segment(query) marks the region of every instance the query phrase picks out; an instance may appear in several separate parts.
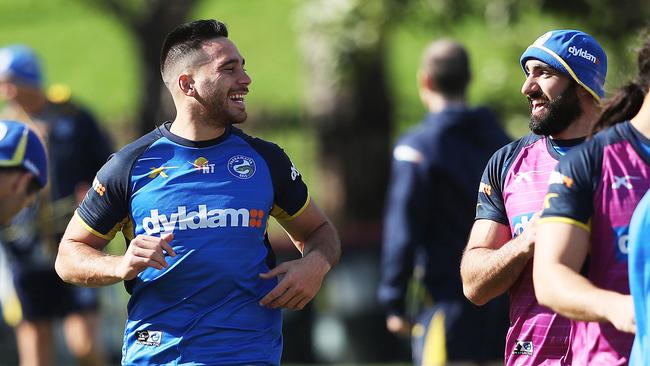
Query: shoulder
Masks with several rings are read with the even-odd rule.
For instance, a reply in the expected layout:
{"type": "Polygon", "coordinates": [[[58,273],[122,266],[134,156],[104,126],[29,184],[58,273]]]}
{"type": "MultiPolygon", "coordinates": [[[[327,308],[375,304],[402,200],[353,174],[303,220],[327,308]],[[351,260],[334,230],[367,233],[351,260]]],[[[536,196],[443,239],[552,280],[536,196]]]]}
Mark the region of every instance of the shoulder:
{"type": "Polygon", "coordinates": [[[282,148],[278,145],[272,142],[256,137],[247,134],[241,130],[237,128],[233,127],[231,132],[233,136],[237,136],[243,140],[254,149],[257,153],[261,155],[264,160],[271,164],[279,159],[283,160],[288,158],[286,154],[282,148]]]}
{"type": "Polygon", "coordinates": [[[152,145],[152,144],[163,136],[161,132],[157,128],[136,140],[125,146],[110,156],[108,161],[102,170],[109,169],[117,169],[120,171],[127,171],[139,156],[152,145]]]}
{"type": "Polygon", "coordinates": [[[607,146],[614,145],[627,140],[627,134],[630,133],[629,126],[624,122],[601,131],[580,145],[575,148],[570,150],[560,161],[558,166],[562,169],[577,166],[583,166],[596,168],[602,160],[603,153],[607,146]]]}
{"type": "Polygon", "coordinates": [[[531,133],[507,144],[496,151],[494,153],[490,159],[490,162],[497,161],[506,162],[510,160],[516,156],[521,150],[526,148],[541,140],[543,137],[531,133]]]}

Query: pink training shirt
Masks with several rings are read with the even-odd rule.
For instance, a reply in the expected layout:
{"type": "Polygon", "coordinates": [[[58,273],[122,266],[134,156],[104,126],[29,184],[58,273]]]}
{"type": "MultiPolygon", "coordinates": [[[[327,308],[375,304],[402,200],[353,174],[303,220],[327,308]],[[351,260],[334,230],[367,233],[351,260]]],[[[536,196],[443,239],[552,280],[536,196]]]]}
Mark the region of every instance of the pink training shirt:
{"type": "MultiPolygon", "coordinates": [[[[580,143],[583,139],[564,141],[552,141],[548,138],[530,134],[496,152],[488,164],[484,173],[479,194],[476,219],[487,219],[509,225],[513,238],[521,234],[535,213],[541,211],[548,186],[549,178],[561,155],[553,147],[551,143],[567,148],[580,143]]],[[[506,339],[505,364],[509,366],[551,365],[572,365],[572,357],[570,345],[571,321],[555,313],[537,302],[532,281],[532,259],[510,289],[510,325],[506,339]]]]}
{"type": "MultiPolygon", "coordinates": [[[[543,211],[543,220],[570,222],[591,231],[588,279],[597,287],[629,295],[627,252],[628,226],[634,209],[650,186],[650,162],[641,144],[650,142],[637,132],[629,122],[623,122],[602,132],[562,160],[552,178],[549,188],[549,207],[543,211]]],[[[586,322],[575,322],[575,334],[572,340],[575,365],[627,365],[634,335],[617,331],[611,323],[586,322]]]]}

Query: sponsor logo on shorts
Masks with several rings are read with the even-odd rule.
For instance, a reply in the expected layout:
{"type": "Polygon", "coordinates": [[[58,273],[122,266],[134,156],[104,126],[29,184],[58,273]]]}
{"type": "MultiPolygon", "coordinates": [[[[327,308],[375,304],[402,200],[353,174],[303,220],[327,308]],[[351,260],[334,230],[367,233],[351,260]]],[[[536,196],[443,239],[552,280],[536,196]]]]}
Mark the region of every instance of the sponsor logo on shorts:
{"type": "Polygon", "coordinates": [[[533,355],[533,345],[532,341],[525,341],[517,340],[515,344],[515,346],[512,353],[514,355],[533,355]]]}
{"type": "Polygon", "coordinates": [[[162,331],[154,331],[144,330],[142,331],[136,331],[136,343],[143,345],[150,346],[160,346],[162,338],[162,331]]]}
{"type": "Polygon", "coordinates": [[[228,160],[227,167],[229,172],[234,176],[240,179],[249,179],[255,174],[256,170],[256,166],[255,162],[252,158],[245,156],[241,155],[237,155],[232,157],[228,160]]]}

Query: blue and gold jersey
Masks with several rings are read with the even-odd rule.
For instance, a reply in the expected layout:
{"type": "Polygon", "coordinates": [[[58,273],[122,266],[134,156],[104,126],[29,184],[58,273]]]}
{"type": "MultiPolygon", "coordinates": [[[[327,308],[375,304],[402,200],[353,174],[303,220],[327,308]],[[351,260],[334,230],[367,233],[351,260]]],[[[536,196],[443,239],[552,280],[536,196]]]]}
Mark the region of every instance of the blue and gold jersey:
{"type": "Polygon", "coordinates": [[[117,152],[98,173],[91,190],[77,212],[77,217],[94,234],[109,240],[120,229],[129,240],[139,234],[158,236],[173,231],[175,237],[170,243],[177,255],[166,259],[170,266],[162,270],[148,268],[125,285],[131,294],[123,348],[123,364],[242,365],[279,365],[282,346],[280,310],[261,307],[258,302],[277,284],[277,280],[261,280],[257,274],[266,272],[276,264],[266,233],[269,215],[281,220],[290,220],[301,212],[309,202],[308,190],[300,175],[287,156],[278,146],[247,135],[237,128],[229,127],[221,137],[208,141],[189,141],[172,134],[167,123],[117,152]]]}

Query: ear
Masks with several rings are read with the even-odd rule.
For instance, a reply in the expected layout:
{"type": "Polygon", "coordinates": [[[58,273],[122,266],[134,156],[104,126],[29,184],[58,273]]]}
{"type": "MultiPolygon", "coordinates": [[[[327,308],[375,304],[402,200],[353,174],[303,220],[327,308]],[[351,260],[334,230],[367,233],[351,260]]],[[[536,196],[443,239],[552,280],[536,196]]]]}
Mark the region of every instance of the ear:
{"type": "Polygon", "coordinates": [[[15,194],[25,194],[31,181],[33,178],[31,173],[27,172],[20,172],[12,176],[11,181],[11,191],[15,194]]]}
{"type": "Polygon", "coordinates": [[[187,96],[193,97],[195,94],[194,81],[192,77],[186,74],[181,74],[178,78],[178,85],[181,91],[187,96]]]}
{"type": "Polygon", "coordinates": [[[424,89],[431,91],[435,91],[435,84],[428,73],[421,70],[418,70],[418,75],[417,73],[418,81],[418,86],[421,90],[424,89]]]}

